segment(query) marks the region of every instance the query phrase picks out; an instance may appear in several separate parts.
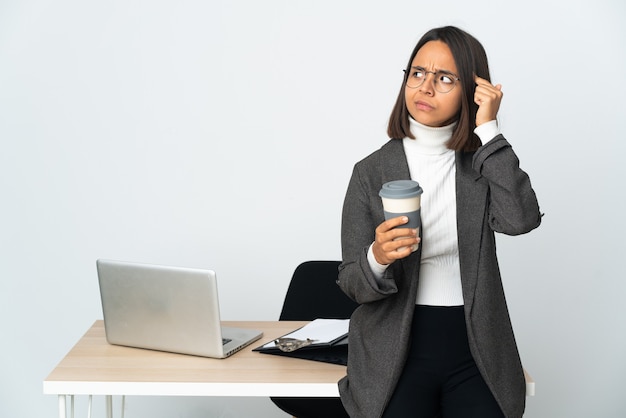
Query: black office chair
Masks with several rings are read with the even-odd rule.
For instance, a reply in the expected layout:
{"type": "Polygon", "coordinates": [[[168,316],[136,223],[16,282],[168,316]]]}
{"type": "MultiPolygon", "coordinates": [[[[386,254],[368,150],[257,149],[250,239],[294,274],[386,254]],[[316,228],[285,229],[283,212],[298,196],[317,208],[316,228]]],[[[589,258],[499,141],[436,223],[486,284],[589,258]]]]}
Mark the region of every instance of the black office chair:
{"type": "MultiPolygon", "coordinates": [[[[307,261],[299,265],[294,272],[287,292],[279,319],[284,320],[309,321],[318,318],[348,319],[358,304],[347,297],[336,284],[338,273],[339,261],[307,261]]],[[[343,407],[339,398],[325,398],[271,397],[270,399],[283,411],[297,418],[349,418],[343,407]]]]}

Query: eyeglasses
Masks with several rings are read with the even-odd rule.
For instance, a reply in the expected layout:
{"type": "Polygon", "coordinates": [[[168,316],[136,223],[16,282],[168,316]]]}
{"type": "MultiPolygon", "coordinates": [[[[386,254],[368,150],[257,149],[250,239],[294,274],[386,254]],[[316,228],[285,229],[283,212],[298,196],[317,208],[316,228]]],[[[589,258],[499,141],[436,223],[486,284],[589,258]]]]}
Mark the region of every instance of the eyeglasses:
{"type": "Polygon", "coordinates": [[[417,88],[421,86],[426,79],[428,74],[434,74],[434,86],[436,91],[444,94],[450,92],[455,86],[460,79],[452,73],[441,70],[435,72],[429,71],[421,67],[412,67],[410,71],[406,76],[406,86],[409,88],[417,88]]]}

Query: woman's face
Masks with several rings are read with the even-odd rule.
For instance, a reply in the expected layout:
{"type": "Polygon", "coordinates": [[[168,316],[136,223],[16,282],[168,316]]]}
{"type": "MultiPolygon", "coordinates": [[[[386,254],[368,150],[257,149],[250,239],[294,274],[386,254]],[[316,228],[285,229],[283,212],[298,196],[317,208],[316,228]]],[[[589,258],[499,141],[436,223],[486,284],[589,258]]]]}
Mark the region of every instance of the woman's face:
{"type": "MultiPolygon", "coordinates": [[[[413,59],[409,76],[409,81],[416,74],[422,74],[426,77],[423,83],[418,87],[412,88],[405,85],[405,102],[410,115],[418,122],[424,125],[432,127],[439,127],[448,125],[457,119],[461,104],[462,89],[459,80],[447,94],[437,91],[446,89],[435,85],[443,80],[435,81],[435,77],[448,73],[454,77],[458,74],[456,65],[449,47],[443,41],[429,41],[421,47],[413,59]],[[437,75],[430,73],[443,71],[437,75]]],[[[447,78],[442,81],[451,81],[447,78]]]]}

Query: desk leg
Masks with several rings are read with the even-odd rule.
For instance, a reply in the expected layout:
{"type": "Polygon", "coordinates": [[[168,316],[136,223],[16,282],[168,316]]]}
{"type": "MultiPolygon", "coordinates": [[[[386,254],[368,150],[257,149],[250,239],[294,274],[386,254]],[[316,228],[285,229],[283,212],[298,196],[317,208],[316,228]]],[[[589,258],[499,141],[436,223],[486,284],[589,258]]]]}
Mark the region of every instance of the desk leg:
{"type": "Polygon", "coordinates": [[[112,413],[112,395],[107,395],[105,396],[106,408],[106,414],[107,418],[112,418],[113,414],[112,413]]]}
{"type": "Polygon", "coordinates": [[[70,396],[70,418],[74,418],[74,395],[58,395],[59,418],[67,418],[67,406],[66,404],[67,400],[67,396],[70,396]]]}
{"type": "Polygon", "coordinates": [[[58,409],[59,414],[59,418],[67,418],[66,411],[66,396],[64,395],[58,395],[58,405],[59,411],[58,409]]]}

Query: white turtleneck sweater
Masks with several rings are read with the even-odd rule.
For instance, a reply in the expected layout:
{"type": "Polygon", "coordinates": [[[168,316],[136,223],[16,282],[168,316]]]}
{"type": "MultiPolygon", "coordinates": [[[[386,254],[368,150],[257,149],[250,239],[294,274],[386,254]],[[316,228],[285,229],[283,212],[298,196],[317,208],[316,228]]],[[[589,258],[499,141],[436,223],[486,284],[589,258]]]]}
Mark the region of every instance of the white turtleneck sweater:
{"type": "MultiPolygon", "coordinates": [[[[458,306],[463,304],[459,258],[456,214],[455,151],[448,149],[445,144],[450,139],[456,123],[444,127],[434,128],[423,125],[410,118],[411,132],[416,139],[404,138],[403,143],[411,178],[419,183],[423,190],[421,198],[421,242],[422,250],[419,283],[416,304],[435,306],[458,306]]],[[[480,125],[475,131],[484,143],[499,134],[496,120],[480,125]]],[[[368,260],[373,272],[381,279],[388,265],[381,265],[376,261],[370,245],[368,260]]]]}

